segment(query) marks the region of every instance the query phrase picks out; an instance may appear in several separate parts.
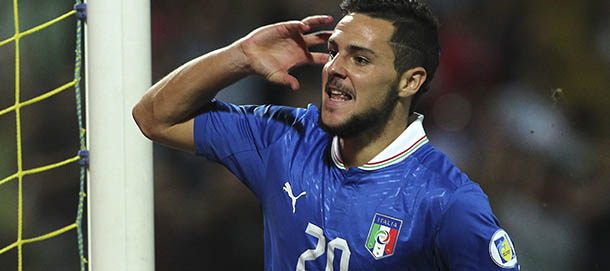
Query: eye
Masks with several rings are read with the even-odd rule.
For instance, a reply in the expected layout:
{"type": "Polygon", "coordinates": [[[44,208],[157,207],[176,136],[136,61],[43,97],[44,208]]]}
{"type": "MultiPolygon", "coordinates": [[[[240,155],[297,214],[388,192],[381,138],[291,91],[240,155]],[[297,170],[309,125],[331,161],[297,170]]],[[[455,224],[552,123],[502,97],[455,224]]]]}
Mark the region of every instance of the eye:
{"type": "Polygon", "coordinates": [[[359,65],[366,65],[370,63],[368,59],[362,56],[356,56],[354,59],[355,63],[359,65]]]}

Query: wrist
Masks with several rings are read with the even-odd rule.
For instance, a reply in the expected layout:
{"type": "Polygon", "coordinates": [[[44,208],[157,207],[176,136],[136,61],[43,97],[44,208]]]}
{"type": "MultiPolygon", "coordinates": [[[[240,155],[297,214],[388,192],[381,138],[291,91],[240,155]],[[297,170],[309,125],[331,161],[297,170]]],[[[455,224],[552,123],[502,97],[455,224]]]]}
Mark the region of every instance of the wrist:
{"type": "Polygon", "coordinates": [[[254,74],[254,70],[253,70],[251,61],[243,49],[242,40],[238,40],[227,47],[225,52],[230,60],[230,62],[232,65],[232,69],[238,74],[245,76],[249,75],[254,74]]]}

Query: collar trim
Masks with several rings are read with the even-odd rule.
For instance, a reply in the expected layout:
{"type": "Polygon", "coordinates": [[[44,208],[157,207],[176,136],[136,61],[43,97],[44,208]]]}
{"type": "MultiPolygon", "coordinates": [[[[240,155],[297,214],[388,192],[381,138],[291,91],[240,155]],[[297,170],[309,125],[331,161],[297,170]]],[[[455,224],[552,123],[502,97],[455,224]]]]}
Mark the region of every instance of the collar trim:
{"type": "MultiPolygon", "coordinates": [[[[371,160],[363,165],[358,167],[363,170],[375,170],[401,162],[417,150],[422,146],[429,142],[422,125],[423,115],[417,114],[417,119],[406,128],[401,135],[397,138],[387,147],[371,160]]],[[[332,144],[331,158],[337,167],[346,170],[345,166],[340,154],[339,143],[339,139],[336,135],[333,139],[332,144]]]]}

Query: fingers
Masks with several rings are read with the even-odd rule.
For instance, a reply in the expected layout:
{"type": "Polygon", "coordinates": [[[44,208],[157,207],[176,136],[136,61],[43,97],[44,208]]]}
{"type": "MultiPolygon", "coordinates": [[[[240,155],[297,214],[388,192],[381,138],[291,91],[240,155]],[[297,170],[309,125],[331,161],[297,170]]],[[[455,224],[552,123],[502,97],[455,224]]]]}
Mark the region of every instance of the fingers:
{"type": "Polygon", "coordinates": [[[297,32],[302,33],[309,31],[311,28],[310,26],[300,21],[288,21],[290,22],[278,23],[278,24],[282,25],[286,30],[289,33],[297,32]]]}
{"type": "Polygon", "coordinates": [[[304,19],[300,21],[311,27],[316,27],[329,24],[333,22],[334,20],[335,19],[331,16],[323,15],[314,15],[316,16],[311,16],[304,18],[304,19]]]}
{"type": "Polygon", "coordinates": [[[321,53],[313,52],[315,53],[311,53],[312,58],[311,59],[314,65],[315,64],[323,65],[327,63],[330,55],[326,53],[321,53]]]}
{"type": "Polygon", "coordinates": [[[293,91],[299,89],[300,85],[297,79],[289,74],[287,73],[278,71],[274,73],[270,76],[268,80],[274,83],[290,87],[293,91]]]}
{"type": "Polygon", "coordinates": [[[332,31],[321,31],[313,33],[304,35],[303,38],[305,42],[308,47],[313,45],[322,44],[326,43],[332,34],[332,31]]]}
{"type": "MultiPolygon", "coordinates": [[[[276,71],[269,76],[268,79],[270,82],[282,85],[289,87],[293,90],[297,90],[300,88],[300,84],[298,80],[293,76],[286,72],[276,71]]],[[[309,54],[308,57],[311,64],[317,64],[321,65],[325,64],[328,60],[330,54],[323,53],[319,53],[315,52],[309,54]]]]}
{"type": "Polygon", "coordinates": [[[304,33],[310,31],[312,28],[332,23],[334,19],[330,16],[322,15],[318,15],[314,16],[310,16],[300,21],[291,21],[278,23],[272,26],[282,25],[289,33],[299,32],[304,33]]]}

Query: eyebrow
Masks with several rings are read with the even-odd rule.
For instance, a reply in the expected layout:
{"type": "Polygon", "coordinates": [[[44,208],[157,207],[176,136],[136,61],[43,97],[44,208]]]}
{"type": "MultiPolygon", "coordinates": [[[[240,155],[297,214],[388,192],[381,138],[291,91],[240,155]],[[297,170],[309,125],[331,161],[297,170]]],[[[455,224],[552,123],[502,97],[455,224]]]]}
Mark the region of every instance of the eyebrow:
{"type": "MultiPolygon", "coordinates": [[[[369,53],[375,56],[377,56],[377,54],[372,50],[371,49],[355,45],[349,45],[348,48],[348,50],[353,52],[364,51],[369,53]]],[[[334,40],[330,39],[329,39],[328,43],[335,47],[338,47],[337,43],[334,40]]]]}

